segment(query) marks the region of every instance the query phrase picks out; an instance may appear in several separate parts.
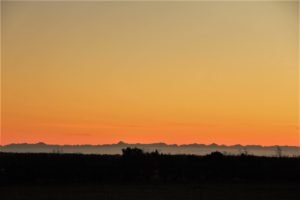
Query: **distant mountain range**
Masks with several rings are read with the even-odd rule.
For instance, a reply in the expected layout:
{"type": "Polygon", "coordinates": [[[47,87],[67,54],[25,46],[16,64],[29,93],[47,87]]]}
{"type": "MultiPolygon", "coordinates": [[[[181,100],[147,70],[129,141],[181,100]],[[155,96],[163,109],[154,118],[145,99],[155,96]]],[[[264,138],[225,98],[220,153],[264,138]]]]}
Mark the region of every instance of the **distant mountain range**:
{"type": "Polygon", "coordinates": [[[294,146],[271,146],[249,145],[244,146],[239,144],[230,146],[214,144],[214,143],[209,145],[203,144],[186,144],[182,145],[161,143],[143,144],[138,143],[134,144],[129,144],[122,141],[116,144],[90,145],[53,145],[43,143],[29,144],[25,143],[19,144],[12,144],[0,146],[0,151],[3,152],[30,153],[69,153],[92,154],[121,154],[123,148],[130,147],[136,147],[142,149],[147,152],[157,150],[162,153],[167,154],[183,154],[204,155],[208,154],[212,152],[217,151],[221,152],[225,154],[236,155],[243,154],[241,153],[262,156],[276,156],[280,155],[287,156],[300,156],[300,147],[294,146]]]}

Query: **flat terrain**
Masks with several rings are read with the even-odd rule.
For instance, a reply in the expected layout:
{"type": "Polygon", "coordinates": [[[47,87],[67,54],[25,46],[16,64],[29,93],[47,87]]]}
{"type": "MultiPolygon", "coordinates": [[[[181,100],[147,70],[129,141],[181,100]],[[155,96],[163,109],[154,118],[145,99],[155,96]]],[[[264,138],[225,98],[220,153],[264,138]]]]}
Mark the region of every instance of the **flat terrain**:
{"type": "Polygon", "coordinates": [[[161,200],[191,200],[195,199],[200,200],[300,200],[300,185],[258,184],[212,184],[190,185],[177,184],[159,185],[91,185],[87,184],[81,185],[37,185],[1,186],[0,188],[1,200],[82,200],[161,200]]]}
{"type": "Polygon", "coordinates": [[[122,155],[92,155],[70,154],[44,154],[0,153],[0,200],[119,200],[190,200],[194,199],[201,200],[300,200],[300,157],[261,157],[248,155],[232,156],[227,156],[217,152],[204,156],[178,155],[165,155],[157,152],[145,153],[139,149],[125,149],[122,155]]]}

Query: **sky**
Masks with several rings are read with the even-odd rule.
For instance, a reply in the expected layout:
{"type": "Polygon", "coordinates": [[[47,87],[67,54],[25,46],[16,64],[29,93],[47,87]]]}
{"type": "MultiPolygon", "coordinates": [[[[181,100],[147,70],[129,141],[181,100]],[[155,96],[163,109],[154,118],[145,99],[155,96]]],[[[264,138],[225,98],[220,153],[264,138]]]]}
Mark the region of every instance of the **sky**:
{"type": "Polygon", "coordinates": [[[51,144],[105,144],[123,141],[130,143],[147,143],[160,142],[181,144],[194,143],[281,145],[299,145],[299,48],[299,6],[297,1],[281,2],[242,2],[231,2],[1,2],[1,140],[1,144],[45,142],[51,144]]]}

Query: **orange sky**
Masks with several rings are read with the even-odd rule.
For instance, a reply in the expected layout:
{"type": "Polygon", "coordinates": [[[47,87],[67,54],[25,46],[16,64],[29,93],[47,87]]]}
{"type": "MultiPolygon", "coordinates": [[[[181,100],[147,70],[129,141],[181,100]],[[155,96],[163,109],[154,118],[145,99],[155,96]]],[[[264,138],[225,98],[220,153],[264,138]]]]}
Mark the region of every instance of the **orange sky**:
{"type": "Polygon", "coordinates": [[[299,33],[298,2],[289,2],[146,2],[2,2],[1,18],[2,38],[1,42],[2,52],[2,85],[1,96],[2,104],[1,143],[41,142],[60,144],[92,144],[115,143],[119,141],[147,143],[157,142],[176,143],[215,143],[224,144],[299,145],[299,87],[298,52],[299,33]]]}

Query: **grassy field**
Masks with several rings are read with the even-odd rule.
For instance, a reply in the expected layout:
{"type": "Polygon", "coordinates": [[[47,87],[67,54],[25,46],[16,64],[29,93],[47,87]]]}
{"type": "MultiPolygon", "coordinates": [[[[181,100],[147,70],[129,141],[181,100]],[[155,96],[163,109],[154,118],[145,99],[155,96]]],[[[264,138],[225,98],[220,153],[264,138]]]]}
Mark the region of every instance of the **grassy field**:
{"type": "Polygon", "coordinates": [[[248,155],[234,156],[224,155],[218,152],[205,156],[179,155],[164,155],[157,152],[145,153],[139,149],[128,149],[121,155],[91,155],[69,154],[26,154],[0,153],[0,200],[170,200],[279,200],[300,200],[300,157],[260,157],[248,155]]]}
{"type": "Polygon", "coordinates": [[[177,184],[161,185],[96,185],[82,184],[80,185],[38,185],[0,186],[0,192],[1,200],[82,200],[170,200],[190,200],[194,199],[201,200],[300,200],[300,185],[278,184],[212,184],[190,185],[177,184]]]}

